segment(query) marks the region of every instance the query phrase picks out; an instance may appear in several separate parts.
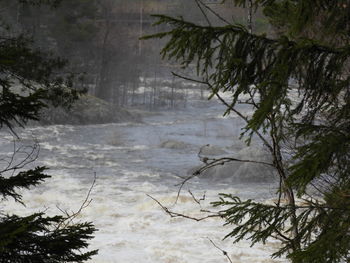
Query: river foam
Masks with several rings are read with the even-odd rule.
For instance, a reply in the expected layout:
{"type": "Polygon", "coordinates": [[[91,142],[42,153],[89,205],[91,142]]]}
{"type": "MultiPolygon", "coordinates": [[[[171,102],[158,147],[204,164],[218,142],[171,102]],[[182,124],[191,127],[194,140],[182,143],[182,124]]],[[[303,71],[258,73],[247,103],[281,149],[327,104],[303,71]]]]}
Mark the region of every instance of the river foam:
{"type": "MultiPolygon", "coordinates": [[[[223,221],[219,218],[211,218],[205,221],[197,222],[183,218],[170,218],[149,195],[175,211],[195,217],[205,216],[200,209],[212,209],[209,203],[217,199],[217,192],[227,192],[251,198],[270,199],[275,188],[271,182],[260,183],[245,181],[228,181],[218,175],[209,181],[204,178],[195,178],[183,190],[175,205],[180,177],[187,175],[188,170],[201,164],[197,155],[201,148],[207,144],[214,145],[206,152],[214,155],[239,153],[248,158],[251,153],[234,137],[240,131],[241,123],[236,117],[222,117],[223,108],[219,104],[196,101],[196,105],[201,107],[190,107],[186,110],[172,111],[149,115],[142,123],[134,124],[128,123],[79,126],[61,125],[42,127],[33,127],[18,132],[22,139],[19,143],[24,145],[34,143],[34,137],[41,144],[39,159],[32,165],[44,165],[50,168],[47,172],[53,176],[43,184],[29,191],[22,191],[26,207],[11,201],[5,203],[4,210],[12,213],[27,214],[37,211],[46,211],[49,215],[60,214],[61,210],[71,213],[78,210],[85,199],[96,174],[96,182],[89,197],[92,201],[75,220],[80,221],[92,221],[99,230],[91,242],[91,249],[100,249],[99,254],[90,262],[101,263],[133,262],[148,263],[207,263],[228,262],[221,252],[211,242],[227,252],[234,263],[254,262],[259,263],[286,262],[283,260],[271,259],[270,255],[279,244],[269,240],[265,246],[261,245],[252,248],[246,240],[233,245],[231,240],[221,240],[230,230],[229,226],[223,227],[223,221]],[[190,189],[193,195],[199,198],[206,196],[199,206],[188,191],[190,189]]],[[[2,131],[0,145],[2,150],[0,154],[11,154],[12,137],[2,131]]],[[[243,172],[255,173],[246,168],[243,172]]],[[[229,177],[229,170],[224,177],[229,177]]]]}

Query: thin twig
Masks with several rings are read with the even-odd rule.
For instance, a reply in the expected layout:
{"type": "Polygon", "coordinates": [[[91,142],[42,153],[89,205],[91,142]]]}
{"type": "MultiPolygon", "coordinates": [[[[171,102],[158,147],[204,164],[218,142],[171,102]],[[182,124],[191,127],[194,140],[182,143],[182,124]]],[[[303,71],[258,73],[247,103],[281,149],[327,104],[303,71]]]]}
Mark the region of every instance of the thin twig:
{"type": "Polygon", "coordinates": [[[200,198],[199,199],[195,197],[191,190],[188,190],[189,193],[193,199],[197,204],[201,205],[201,201],[204,201],[206,196],[206,193],[204,192],[203,196],[200,198]]]}
{"type": "Polygon", "coordinates": [[[57,228],[66,227],[70,224],[71,224],[74,219],[81,213],[83,209],[87,208],[91,203],[93,200],[94,199],[90,199],[91,193],[95,185],[97,177],[95,171],[94,176],[94,178],[84,200],[81,205],[77,211],[70,214],[68,211],[64,210],[57,206],[56,206],[60,211],[66,215],[66,216],[65,220],[60,223],[57,227],[57,228]]]}
{"type": "Polygon", "coordinates": [[[201,4],[200,0],[194,0],[196,3],[202,14],[207,22],[209,26],[213,26],[212,25],[207,15],[204,11],[201,5],[202,3],[201,4]]]}
{"type": "Polygon", "coordinates": [[[172,211],[161,203],[155,198],[148,194],[147,195],[147,196],[157,203],[162,209],[165,213],[167,213],[170,217],[174,218],[179,217],[188,219],[193,220],[198,222],[201,221],[211,218],[222,217],[219,212],[216,214],[206,215],[208,216],[198,218],[179,213],[172,211]]]}
{"type": "MultiPolygon", "coordinates": [[[[217,98],[227,107],[228,111],[232,111],[236,114],[247,123],[249,122],[248,118],[246,117],[240,112],[231,105],[224,100],[218,93],[215,89],[209,82],[210,81],[199,80],[184,76],[174,72],[172,72],[173,75],[177,77],[181,78],[185,80],[191,81],[196,83],[203,84],[207,85],[217,98]]],[[[271,145],[270,144],[259,131],[255,130],[252,131],[261,139],[265,146],[267,146],[270,152],[273,152],[273,149],[271,145]]]]}
{"type": "Polygon", "coordinates": [[[213,246],[222,252],[224,256],[228,259],[230,263],[233,263],[230,257],[229,257],[227,252],[219,247],[208,237],[206,238],[211,242],[213,246]]]}
{"type": "Polygon", "coordinates": [[[201,4],[213,14],[220,20],[229,25],[233,25],[225,19],[219,14],[216,12],[210,7],[206,4],[201,1],[203,0],[198,0],[201,4]]]}

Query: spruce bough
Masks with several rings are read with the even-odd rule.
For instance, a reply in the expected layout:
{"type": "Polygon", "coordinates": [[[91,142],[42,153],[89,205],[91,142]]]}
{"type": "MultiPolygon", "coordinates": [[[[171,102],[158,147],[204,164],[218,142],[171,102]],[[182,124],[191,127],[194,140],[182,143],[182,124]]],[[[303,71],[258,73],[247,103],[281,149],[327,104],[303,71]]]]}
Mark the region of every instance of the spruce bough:
{"type": "MultiPolygon", "coordinates": [[[[28,120],[40,120],[40,112],[50,103],[56,105],[68,105],[77,98],[81,91],[73,89],[74,76],[61,73],[67,62],[40,50],[33,48],[33,42],[28,36],[20,35],[16,36],[5,27],[6,23],[1,21],[0,52],[0,128],[8,128],[16,137],[15,126],[25,127],[28,120]]],[[[72,223],[72,218],[65,216],[48,216],[41,212],[36,213],[26,216],[10,215],[8,211],[1,210],[0,217],[0,262],[33,263],[83,262],[91,258],[98,251],[87,249],[89,240],[93,238],[93,234],[96,230],[92,223],[88,222],[78,223],[72,223]]],[[[28,170],[24,170],[26,165],[32,163],[38,155],[38,148],[35,144],[30,151],[24,153],[22,148],[15,148],[13,155],[8,161],[2,160],[0,171],[0,194],[1,202],[11,199],[24,204],[24,200],[19,192],[22,189],[28,189],[38,185],[51,176],[45,174],[46,167],[38,167],[28,170]]],[[[60,1],[41,1],[22,1],[22,4],[29,4],[38,5],[43,3],[55,5],[60,1]]]]}
{"type": "MultiPolygon", "coordinates": [[[[278,30],[279,34],[272,36],[251,34],[245,27],[233,23],[221,26],[201,25],[164,15],[154,15],[157,20],[156,25],[166,25],[170,30],[145,37],[144,38],[166,38],[166,43],[161,52],[162,58],[175,61],[186,68],[194,65],[197,70],[197,82],[207,84],[212,97],[216,96],[228,107],[225,114],[236,113],[247,122],[242,135],[249,145],[253,136],[262,140],[271,157],[279,183],[276,202],[268,205],[250,200],[242,200],[238,197],[228,194],[221,194],[219,200],[212,205],[222,208],[220,214],[233,229],[225,238],[233,238],[234,243],[247,238],[253,245],[258,242],[264,243],[270,238],[275,238],[281,241],[281,247],[271,256],[276,257],[286,256],[293,262],[303,263],[346,262],[350,260],[350,167],[349,163],[350,151],[350,101],[349,74],[350,38],[349,5],[346,1],[276,0],[252,0],[254,6],[262,9],[270,21],[278,30]],[[242,114],[237,106],[242,103],[252,106],[253,113],[250,117],[242,114]],[[231,100],[225,100],[219,95],[223,92],[231,94],[231,100]]],[[[236,5],[244,6],[248,3],[243,0],[234,0],[236,5]]]]}

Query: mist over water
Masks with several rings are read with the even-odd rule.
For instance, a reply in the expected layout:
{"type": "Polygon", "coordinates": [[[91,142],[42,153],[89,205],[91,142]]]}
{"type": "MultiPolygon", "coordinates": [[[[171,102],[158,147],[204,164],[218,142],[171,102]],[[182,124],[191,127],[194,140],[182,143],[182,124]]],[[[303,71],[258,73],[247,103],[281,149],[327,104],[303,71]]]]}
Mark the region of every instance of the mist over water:
{"type": "MultiPolygon", "coordinates": [[[[210,239],[219,247],[228,252],[233,262],[284,262],[269,257],[278,243],[272,241],[265,246],[249,247],[249,242],[242,242],[233,245],[231,241],[221,239],[230,231],[229,227],[222,227],[223,221],[217,218],[213,218],[200,222],[196,222],[182,218],[171,218],[147,195],[151,195],[162,203],[175,211],[195,217],[206,216],[199,210],[204,209],[214,210],[209,203],[217,199],[217,193],[222,192],[236,194],[244,198],[271,199],[275,191],[272,177],[255,180],[264,170],[260,167],[250,167],[243,164],[210,171],[199,178],[195,178],[185,186],[176,205],[174,204],[181,179],[201,163],[197,154],[202,148],[202,153],[214,157],[237,154],[244,158],[250,158],[262,151],[259,146],[250,151],[238,138],[242,125],[241,121],[233,116],[223,118],[224,107],[215,101],[192,100],[186,109],[157,112],[144,115],[142,121],[132,122],[79,126],[59,125],[27,128],[18,132],[21,139],[16,142],[17,146],[32,145],[35,138],[40,144],[39,158],[31,166],[43,165],[49,168],[48,173],[53,177],[39,187],[23,193],[27,209],[11,201],[6,203],[5,210],[20,214],[29,214],[35,211],[45,211],[53,215],[65,210],[69,212],[77,211],[86,197],[96,174],[96,182],[89,197],[93,200],[78,216],[77,221],[92,221],[99,230],[90,247],[101,251],[91,262],[135,262],[150,263],[171,262],[175,263],[218,262],[227,262],[222,252],[213,246],[210,239]],[[199,206],[188,193],[189,188],[197,199],[206,196],[199,206]]],[[[1,131],[1,155],[10,155],[13,150],[12,136],[8,133],[1,131]]]]}

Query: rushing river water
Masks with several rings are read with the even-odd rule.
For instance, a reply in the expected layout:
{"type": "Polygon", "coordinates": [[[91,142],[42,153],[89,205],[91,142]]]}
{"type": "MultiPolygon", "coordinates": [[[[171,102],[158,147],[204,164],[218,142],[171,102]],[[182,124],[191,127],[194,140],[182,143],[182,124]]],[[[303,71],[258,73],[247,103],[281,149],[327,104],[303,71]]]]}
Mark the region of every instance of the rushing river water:
{"type": "MultiPolygon", "coordinates": [[[[161,112],[146,116],[138,123],[127,123],[79,126],[60,125],[41,127],[33,127],[17,131],[21,139],[16,146],[32,145],[35,138],[40,143],[40,154],[34,165],[46,165],[52,177],[42,185],[31,190],[23,192],[26,208],[11,201],[6,202],[5,210],[23,215],[37,211],[45,211],[50,214],[59,214],[61,210],[75,211],[79,209],[87,194],[96,174],[96,182],[90,196],[93,200],[81,213],[76,220],[93,221],[99,230],[91,243],[91,248],[100,250],[98,255],[90,262],[155,263],[168,263],[227,262],[221,251],[211,244],[210,239],[219,247],[227,251],[233,262],[281,262],[269,257],[279,243],[271,241],[264,246],[249,247],[248,241],[232,244],[231,240],[221,240],[229,232],[229,227],[223,227],[223,221],[217,218],[196,222],[182,218],[170,218],[148,195],[152,196],[175,211],[199,217],[204,216],[199,209],[211,209],[210,202],[216,200],[218,192],[227,192],[250,198],[268,199],[273,197],[274,183],[249,182],[249,178],[258,175],[259,169],[244,166],[236,167],[232,178],[226,174],[220,179],[220,173],[195,179],[185,186],[176,205],[174,203],[178,188],[177,184],[181,182],[180,176],[186,176],[188,171],[201,164],[197,154],[205,144],[215,145],[214,149],[209,147],[209,154],[237,153],[250,156],[254,152],[247,148],[237,139],[241,132],[242,122],[233,116],[222,118],[224,108],[216,102],[194,101],[187,109],[161,112]],[[205,194],[205,199],[199,206],[190,195],[188,189],[198,198],[205,194]]],[[[1,130],[1,155],[10,156],[13,149],[13,137],[8,133],[1,130]]]]}

